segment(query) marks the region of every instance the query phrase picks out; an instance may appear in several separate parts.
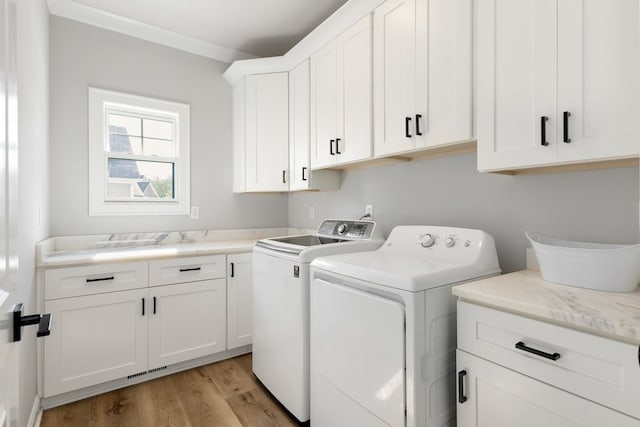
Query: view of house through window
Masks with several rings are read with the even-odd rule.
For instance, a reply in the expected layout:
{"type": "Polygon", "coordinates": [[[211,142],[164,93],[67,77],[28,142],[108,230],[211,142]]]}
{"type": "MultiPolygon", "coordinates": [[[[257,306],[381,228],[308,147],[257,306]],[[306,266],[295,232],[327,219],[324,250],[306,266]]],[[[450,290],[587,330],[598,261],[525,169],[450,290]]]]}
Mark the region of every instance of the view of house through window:
{"type": "Polygon", "coordinates": [[[108,117],[109,137],[108,177],[108,199],[141,198],[171,200],[175,199],[175,162],[170,159],[175,158],[174,125],[173,121],[158,120],[113,113],[109,112],[108,117]],[[138,160],[138,156],[150,159],[148,160],[138,160]],[[157,160],[161,158],[169,160],[157,160]]]}
{"type": "Polygon", "coordinates": [[[90,193],[90,214],[96,215],[123,214],[189,214],[189,105],[99,89],[89,88],[90,193]]]}

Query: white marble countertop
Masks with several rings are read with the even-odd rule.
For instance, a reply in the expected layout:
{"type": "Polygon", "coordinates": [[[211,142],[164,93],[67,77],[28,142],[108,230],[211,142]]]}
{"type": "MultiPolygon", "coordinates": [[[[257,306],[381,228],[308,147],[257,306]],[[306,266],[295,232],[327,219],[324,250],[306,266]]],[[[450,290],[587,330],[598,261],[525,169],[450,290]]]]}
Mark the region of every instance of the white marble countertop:
{"type": "Polygon", "coordinates": [[[640,344],[640,289],[629,293],[604,292],[554,284],[543,280],[538,270],[525,270],[460,285],[453,287],[453,294],[464,300],[489,306],[518,314],[543,320],[560,325],[635,344],[640,344]]]}
{"type": "Polygon", "coordinates": [[[287,228],[273,228],[269,229],[225,230],[214,230],[179,232],[147,233],[52,237],[41,242],[36,247],[36,261],[38,267],[59,267],[77,265],[87,265],[114,262],[123,262],[175,257],[239,253],[252,251],[255,242],[261,238],[298,234],[306,234],[314,230],[287,228]]]}

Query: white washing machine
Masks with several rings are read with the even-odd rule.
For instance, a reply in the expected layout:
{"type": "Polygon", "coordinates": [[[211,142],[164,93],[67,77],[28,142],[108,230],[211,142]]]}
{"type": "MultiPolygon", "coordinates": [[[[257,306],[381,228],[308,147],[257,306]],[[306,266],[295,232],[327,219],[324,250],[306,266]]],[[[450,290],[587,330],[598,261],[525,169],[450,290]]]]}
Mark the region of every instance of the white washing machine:
{"type": "Polygon", "coordinates": [[[428,226],[396,226],[382,247],[374,251],[317,258],[311,264],[310,325],[311,377],[311,422],[314,427],[366,427],[389,426],[428,427],[455,426],[455,408],[456,299],[451,295],[451,286],[463,282],[500,274],[494,239],[481,230],[428,226]]]}
{"type": "Polygon", "coordinates": [[[309,421],[309,289],[310,285],[309,266],[312,260],[319,256],[377,249],[384,241],[372,221],[352,220],[323,220],[315,234],[264,239],[257,242],[253,252],[253,372],[277,399],[300,421],[309,421]]]}

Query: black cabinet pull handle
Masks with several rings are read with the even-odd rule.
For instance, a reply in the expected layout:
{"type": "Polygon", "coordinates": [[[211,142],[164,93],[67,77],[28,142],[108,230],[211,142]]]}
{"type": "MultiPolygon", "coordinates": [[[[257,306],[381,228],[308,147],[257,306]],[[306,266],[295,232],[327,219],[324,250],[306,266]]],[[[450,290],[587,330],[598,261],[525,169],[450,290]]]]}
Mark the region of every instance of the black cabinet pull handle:
{"type": "Polygon", "coordinates": [[[302,167],[302,181],[307,181],[307,177],[305,175],[306,170],[307,172],[307,167],[302,167]]]}
{"type": "Polygon", "coordinates": [[[231,272],[230,277],[235,277],[235,273],[234,264],[232,261],[230,264],[231,268],[231,272]]]}
{"type": "Polygon", "coordinates": [[[464,403],[468,400],[464,393],[464,378],[467,374],[466,370],[462,370],[458,372],[458,402],[460,403],[464,403]]]}
{"type": "Polygon", "coordinates": [[[282,173],[282,183],[286,183],[286,170],[283,170],[282,173]]]}
{"type": "Polygon", "coordinates": [[[521,341],[515,344],[515,348],[523,351],[527,352],[555,361],[557,361],[561,356],[559,353],[555,352],[553,354],[529,347],[521,341]]]}
{"type": "Polygon", "coordinates": [[[564,112],[563,113],[563,142],[565,143],[569,143],[572,141],[569,137],[569,117],[571,116],[571,112],[566,111],[564,112]]]}
{"type": "Polygon", "coordinates": [[[549,144],[546,140],[546,122],[548,121],[548,117],[546,116],[542,116],[541,119],[541,145],[544,146],[548,146],[549,144]]]}
{"type": "Polygon", "coordinates": [[[422,133],[420,130],[420,120],[422,117],[422,115],[420,114],[416,114],[415,118],[416,120],[416,135],[421,137],[422,133]]]}
{"type": "Polygon", "coordinates": [[[335,150],[338,155],[342,154],[339,150],[339,143],[341,139],[340,138],[336,138],[336,150],[335,150]]]}
{"type": "Polygon", "coordinates": [[[89,279],[89,278],[86,279],[86,283],[90,283],[94,282],[105,281],[114,280],[114,276],[108,276],[110,277],[97,278],[93,278],[89,279]]]}
{"type": "Polygon", "coordinates": [[[157,311],[156,308],[157,310],[157,299],[154,295],[153,300],[153,314],[155,315],[157,311]]]}
{"type": "Polygon", "coordinates": [[[405,137],[410,138],[413,136],[410,133],[410,127],[411,117],[405,117],[405,137]]]}
{"type": "Polygon", "coordinates": [[[199,271],[201,270],[201,267],[194,267],[190,268],[180,268],[179,271],[180,272],[199,271]]]}
{"type": "Polygon", "coordinates": [[[335,140],[331,139],[330,142],[330,155],[335,155],[335,153],[333,149],[333,144],[335,140]]]}
{"type": "Polygon", "coordinates": [[[145,298],[142,298],[142,316],[145,316],[145,298]]]}

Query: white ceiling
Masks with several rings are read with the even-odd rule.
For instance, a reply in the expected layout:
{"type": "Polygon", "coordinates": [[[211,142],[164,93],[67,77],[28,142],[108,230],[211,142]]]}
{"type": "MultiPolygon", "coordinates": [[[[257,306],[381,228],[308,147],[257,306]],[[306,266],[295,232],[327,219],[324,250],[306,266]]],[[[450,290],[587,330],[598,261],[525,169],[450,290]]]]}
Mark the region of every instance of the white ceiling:
{"type": "MultiPolygon", "coordinates": [[[[208,48],[210,52],[223,52],[232,59],[255,57],[279,56],[285,53],[313,29],[348,0],[131,0],[48,0],[50,13],[166,44],[162,39],[174,39],[173,47],[189,44],[193,46],[200,45],[200,50],[208,48]]],[[[215,59],[228,60],[219,56],[215,59]]],[[[217,56],[212,54],[204,56],[217,56]]]]}

